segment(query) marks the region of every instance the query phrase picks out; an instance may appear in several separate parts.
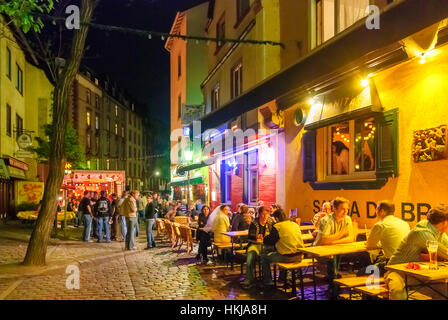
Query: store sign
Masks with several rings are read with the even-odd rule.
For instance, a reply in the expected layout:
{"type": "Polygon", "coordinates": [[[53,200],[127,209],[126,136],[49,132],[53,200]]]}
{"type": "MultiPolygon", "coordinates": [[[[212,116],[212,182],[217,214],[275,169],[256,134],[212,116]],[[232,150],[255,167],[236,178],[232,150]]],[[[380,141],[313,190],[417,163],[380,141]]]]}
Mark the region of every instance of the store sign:
{"type": "Polygon", "coordinates": [[[39,203],[43,196],[44,190],[44,183],[42,182],[36,182],[21,181],[17,182],[17,203],[19,204],[24,202],[31,203],[39,203]]]}
{"type": "Polygon", "coordinates": [[[20,169],[24,171],[28,171],[29,168],[27,164],[14,158],[10,157],[8,158],[9,164],[10,166],[16,168],[20,169]]]}
{"type": "Polygon", "coordinates": [[[25,171],[18,169],[12,166],[10,166],[8,167],[9,171],[9,175],[14,178],[22,179],[26,179],[26,176],[25,171]]]}
{"type": "MultiPolygon", "coordinates": [[[[428,213],[431,208],[431,205],[427,203],[419,203],[403,202],[398,206],[396,206],[396,211],[401,212],[401,216],[398,215],[401,219],[407,222],[411,222],[415,221],[419,222],[428,213]]],[[[348,215],[352,217],[364,218],[369,219],[377,219],[376,214],[376,210],[377,204],[373,201],[367,201],[363,204],[360,204],[356,201],[352,201],[351,204],[348,215]]],[[[313,211],[315,214],[320,212],[322,206],[325,201],[313,200],[313,211]]]]}

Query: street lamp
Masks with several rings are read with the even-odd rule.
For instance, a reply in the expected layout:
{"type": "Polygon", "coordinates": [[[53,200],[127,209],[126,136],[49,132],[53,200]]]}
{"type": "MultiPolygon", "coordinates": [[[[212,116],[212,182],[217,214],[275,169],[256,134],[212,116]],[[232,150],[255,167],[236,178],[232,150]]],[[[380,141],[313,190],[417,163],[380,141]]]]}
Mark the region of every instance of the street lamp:
{"type": "Polygon", "coordinates": [[[159,170],[158,172],[157,170],[155,173],[156,176],[159,176],[160,174],[159,170]]]}

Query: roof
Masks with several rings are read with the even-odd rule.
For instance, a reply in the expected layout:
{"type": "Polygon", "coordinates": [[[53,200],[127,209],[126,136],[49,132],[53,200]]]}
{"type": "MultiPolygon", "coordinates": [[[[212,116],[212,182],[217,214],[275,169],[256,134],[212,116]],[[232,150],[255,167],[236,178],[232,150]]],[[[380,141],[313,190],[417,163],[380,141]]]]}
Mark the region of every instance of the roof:
{"type": "MultiPolygon", "coordinates": [[[[180,34],[180,29],[186,14],[185,12],[177,12],[176,16],[171,29],[170,34],[180,34]]],[[[173,42],[176,39],[169,36],[165,44],[165,49],[170,52],[173,42]]]]}

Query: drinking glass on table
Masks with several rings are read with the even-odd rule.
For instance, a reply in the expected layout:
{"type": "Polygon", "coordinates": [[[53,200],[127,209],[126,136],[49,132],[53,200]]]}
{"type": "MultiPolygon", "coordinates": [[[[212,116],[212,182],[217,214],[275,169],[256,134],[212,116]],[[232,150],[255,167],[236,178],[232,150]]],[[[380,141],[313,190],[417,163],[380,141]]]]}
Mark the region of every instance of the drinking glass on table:
{"type": "Polygon", "coordinates": [[[437,264],[437,259],[438,243],[437,241],[429,240],[427,240],[426,244],[429,255],[430,260],[429,269],[432,270],[436,270],[438,269],[437,264]]]}

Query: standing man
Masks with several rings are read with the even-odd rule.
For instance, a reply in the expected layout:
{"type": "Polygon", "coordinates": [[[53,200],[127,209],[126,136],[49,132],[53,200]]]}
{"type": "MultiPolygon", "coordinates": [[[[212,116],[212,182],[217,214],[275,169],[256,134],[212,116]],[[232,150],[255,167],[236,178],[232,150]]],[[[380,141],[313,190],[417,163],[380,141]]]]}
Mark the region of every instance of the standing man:
{"type": "Polygon", "coordinates": [[[98,228],[98,243],[101,243],[103,239],[103,225],[106,233],[106,242],[110,244],[110,233],[109,222],[111,218],[112,207],[110,201],[107,197],[107,192],[103,189],[100,194],[100,198],[96,201],[95,206],[95,212],[97,220],[98,228]]]}
{"type": "MultiPolygon", "coordinates": [[[[138,225],[137,229],[139,229],[140,224],[144,219],[145,221],[145,210],[147,203],[146,195],[143,194],[142,197],[139,198],[137,202],[138,206],[138,225]]],[[[136,230],[138,235],[138,231],[140,230],[136,230]]]]}
{"type": "Polygon", "coordinates": [[[119,201],[116,193],[113,193],[111,199],[112,197],[111,208],[111,218],[112,222],[111,229],[111,240],[115,240],[114,241],[118,240],[119,230],[119,222],[120,216],[118,208],[118,203],[119,201]]]}
{"type": "MultiPolygon", "coordinates": [[[[92,226],[93,236],[94,238],[98,238],[98,229],[97,220],[95,216],[95,214],[93,214],[92,217],[92,226]]],[[[90,201],[91,212],[94,213],[94,207],[98,198],[98,192],[94,191],[90,201]]]]}
{"type": "Polygon", "coordinates": [[[156,192],[155,192],[152,197],[155,211],[155,218],[161,218],[162,216],[162,204],[158,193],[156,192]]]}
{"type": "Polygon", "coordinates": [[[84,191],[84,196],[79,205],[79,209],[80,215],[84,220],[84,222],[83,241],[87,242],[91,242],[90,239],[91,228],[92,222],[92,211],[90,205],[90,199],[91,195],[90,191],[84,191]]]}
{"type": "Polygon", "coordinates": [[[155,222],[156,217],[155,216],[155,205],[153,201],[153,199],[149,194],[147,197],[147,204],[145,212],[146,223],[147,243],[147,249],[153,248],[156,247],[152,229],[155,222]]]}
{"type": "Polygon", "coordinates": [[[126,219],[125,215],[123,214],[124,210],[122,207],[123,204],[125,199],[129,197],[129,195],[128,191],[124,191],[121,198],[118,202],[117,208],[118,208],[120,216],[121,229],[122,241],[125,241],[127,232],[126,219]]]}
{"type": "Polygon", "coordinates": [[[126,218],[127,228],[125,247],[126,250],[137,250],[134,243],[135,239],[135,231],[137,223],[137,206],[136,202],[139,198],[140,194],[138,190],[135,190],[130,193],[130,197],[125,199],[122,206],[123,214],[126,218]]]}
{"type": "Polygon", "coordinates": [[[397,249],[404,238],[409,234],[410,230],[408,223],[394,216],[395,209],[395,205],[388,201],[381,201],[377,206],[376,211],[376,215],[380,220],[373,227],[367,240],[366,246],[368,250],[382,249],[380,254],[373,259],[373,263],[379,267],[382,275],[384,275],[385,271],[384,267],[388,262],[397,249]]]}

